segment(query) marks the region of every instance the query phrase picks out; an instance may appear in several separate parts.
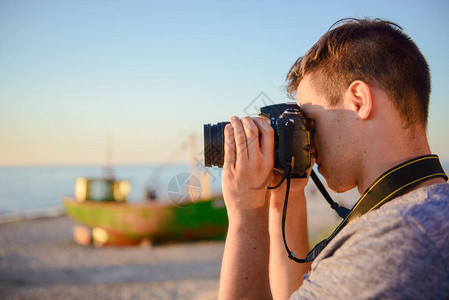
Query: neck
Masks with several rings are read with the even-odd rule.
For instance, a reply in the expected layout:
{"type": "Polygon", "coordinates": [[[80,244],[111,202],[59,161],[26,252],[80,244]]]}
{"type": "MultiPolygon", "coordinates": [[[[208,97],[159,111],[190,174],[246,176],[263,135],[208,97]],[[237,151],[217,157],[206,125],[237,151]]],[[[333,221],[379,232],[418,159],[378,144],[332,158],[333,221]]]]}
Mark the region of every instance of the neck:
{"type": "MultiPolygon", "coordinates": [[[[362,195],[374,182],[378,178],[385,172],[399,164],[419,156],[431,154],[424,128],[415,128],[403,129],[401,133],[393,133],[384,129],[385,134],[376,136],[380,137],[376,141],[371,138],[368,139],[363,151],[361,168],[359,173],[358,190],[362,195]]],[[[413,189],[432,184],[442,182],[446,182],[441,178],[436,178],[421,183],[413,187],[413,189]]]]}

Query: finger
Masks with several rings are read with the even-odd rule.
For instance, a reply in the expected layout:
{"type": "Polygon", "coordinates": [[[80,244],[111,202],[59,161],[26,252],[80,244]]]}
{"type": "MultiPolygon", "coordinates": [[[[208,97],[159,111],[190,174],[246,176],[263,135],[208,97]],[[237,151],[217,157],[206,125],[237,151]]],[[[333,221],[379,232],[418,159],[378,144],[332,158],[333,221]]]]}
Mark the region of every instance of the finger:
{"type": "Polygon", "coordinates": [[[235,167],[236,147],[234,137],[234,133],[233,128],[231,124],[227,124],[224,131],[225,135],[225,140],[224,151],[225,149],[224,163],[223,168],[233,168],[235,167]]]}
{"type": "Polygon", "coordinates": [[[269,125],[265,119],[260,117],[257,117],[253,118],[254,122],[258,129],[261,134],[260,146],[260,150],[263,155],[267,155],[270,154],[274,156],[274,132],[273,128],[269,125]]]}
{"type": "Polygon", "coordinates": [[[259,143],[259,131],[253,120],[249,117],[244,117],[243,119],[242,117],[242,122],[245,132],[247,138],[248,158],[249,159],[258,158],[259,154],[260,154],[259,143]]]}
{"type": "Polygon", "coordinates": [[[237,162],[240,161],[244,161],[248,160],[247,145],[247,140],[245,132],[242,123],[239,119],[239,118],[235,116],[231,118],[231,123],[233,127],[234,132],[234,136],[236,148],[236,158],[237,162]]]}

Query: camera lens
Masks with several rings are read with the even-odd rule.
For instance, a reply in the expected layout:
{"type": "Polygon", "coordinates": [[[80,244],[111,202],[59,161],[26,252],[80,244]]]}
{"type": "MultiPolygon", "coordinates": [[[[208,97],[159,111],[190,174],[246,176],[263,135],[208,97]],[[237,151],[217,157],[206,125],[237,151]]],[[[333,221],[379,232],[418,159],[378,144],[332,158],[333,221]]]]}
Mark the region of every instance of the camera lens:
{"type": "Polygon", "coordinates": [[[214,125],[208,124],[204,124],[204,152],[205,166],[209,167],[214,166],[223,167],[224,161],[224,128],[230,122],[221,122],[214,125]]]}

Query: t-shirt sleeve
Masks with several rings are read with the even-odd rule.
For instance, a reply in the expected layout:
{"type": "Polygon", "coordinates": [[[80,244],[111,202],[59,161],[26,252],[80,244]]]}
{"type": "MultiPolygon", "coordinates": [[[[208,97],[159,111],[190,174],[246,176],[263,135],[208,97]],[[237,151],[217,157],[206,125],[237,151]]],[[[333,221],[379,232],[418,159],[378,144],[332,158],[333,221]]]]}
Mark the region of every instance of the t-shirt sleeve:
{"type": "Polygon", "coordinates": [[[312,266],[312,271],[304,277],[303,285],[289,299],[422,299],[437,298],[448,293],[448,276],[444,261],[433,241],[413,218],[393,214],[354,222],[337,235],[334,239],[323,251],[312,266]]]}

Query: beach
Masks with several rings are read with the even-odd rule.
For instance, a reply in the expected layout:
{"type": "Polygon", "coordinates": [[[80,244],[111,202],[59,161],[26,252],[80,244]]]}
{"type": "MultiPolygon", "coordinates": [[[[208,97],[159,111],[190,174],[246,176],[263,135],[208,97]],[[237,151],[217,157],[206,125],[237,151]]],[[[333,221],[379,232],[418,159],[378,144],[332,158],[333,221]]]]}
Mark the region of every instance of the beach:
{"type": "Polygon", "coordinates": [[[73,240],[72,227],[77,223],[64,216],[0,224],[0,299],[216,299],[218,294],[219,276],[224,245],[224,241],[207,241],[126,247],[105,246],[100,248],[79,245],[73,240]]]}
{"type": "MultiPolygon", "coordinates": [[[[59,167],[50,168],[41,167],[37,168],[0,168],[0,177],[7,180],[0,181],[0,299],[182,299],[216,299],[218,294],[219,276],[224,245],[224,241],[205,241],[121,247],[106,246],[101,248],[79,245],[74,241],[72,229],[76,222],[65,216],[59,195],[73,193],[73,184],[79,174],[93,174],[100,169],[96,167],[59,167]]],[[[306,189],[309,233],[312,247],[329,234],[340,220],[325,201],[314,185],[308,185],[306,189]]],[[[136,202],[138,194],[142,190],[151,166],[116,168],[121,178],[128,178],[137,192],[131,202],[136,202]]],[[[353,205],[349,202],[345,204],[344,200],[357,199],[356,190],[343,194],[330,193],[334,199],[349,208],[353,205]]],[[[171,175],[181,171],[182,167],[174,167],[167,175],[167,183],[171,175]]]]}

